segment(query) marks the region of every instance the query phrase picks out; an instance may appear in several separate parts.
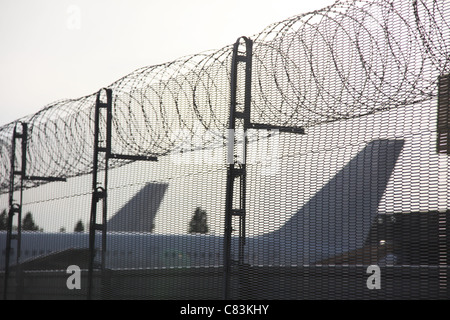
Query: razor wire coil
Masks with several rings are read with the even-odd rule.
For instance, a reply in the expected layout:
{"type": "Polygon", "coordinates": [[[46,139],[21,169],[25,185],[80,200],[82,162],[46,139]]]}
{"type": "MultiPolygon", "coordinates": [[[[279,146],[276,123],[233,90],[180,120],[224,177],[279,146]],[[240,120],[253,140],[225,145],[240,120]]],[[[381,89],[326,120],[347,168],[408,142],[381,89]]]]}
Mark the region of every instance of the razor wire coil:
{"type": "MultiPolygon", "coordinates": [[[[366,116],[371,114],[436,98],[438,76],[450,72],[450,22],[446,17],[450,12],[450,3],[444,0],[395,1],[391,0],[341,0],[321,10],[295,16],[269,26],[253,37],[252,100],[252,121],[283,126],[310,127],[329,122],[366,116]]],[[[115,152],[155,156],[165,156],[178,149],[184,140],[191,141],[202,136],[201,148],[213,148],[225,142],[230,99],[230,72],[232,49],[231,45],[219,49],[185,57],[163,64],[140,68],[106,87],[113,90],[113,147],[115,152]]],[[[64,177],[75,177],[92,172],[95,93],[84,97],[54,102],[36,113],[0,127],[0,193],[7,193],[9,186],[12,133],[17,122],[27,122],[29,129],[27,148],[27,169],[29,175],[64,177]]],[[[116,167],[128,162],[123,160],[110,160],[110,167],[116,167]]],[[[43,182],[27,181],[24,187],[33,187],[43,182]]]]}

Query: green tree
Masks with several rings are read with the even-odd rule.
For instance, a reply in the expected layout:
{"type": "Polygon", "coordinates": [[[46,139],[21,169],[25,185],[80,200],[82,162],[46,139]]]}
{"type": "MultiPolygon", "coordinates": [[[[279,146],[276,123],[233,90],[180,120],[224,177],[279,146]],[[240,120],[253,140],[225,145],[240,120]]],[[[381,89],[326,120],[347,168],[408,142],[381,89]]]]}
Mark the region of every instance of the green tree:
{"type": "Polygon", "coordinates": [[[43,231],[35,223],[32,215],[31,212],[28,212],[25,216],[22,221],[22,230],[27,231],[43,231]]]}
{"type": "Polygon", "coordinates": [[[74,232],[84,232],[85,229],[83,223],[81,219],[77,222],[77,223],[74,229],[74,232]]]}
{"type": "Polygon", "coordinates": [[[202,208],[197,207],[190,222],[189,229],[189,233],[200,233],[204,234],[208,232],[209,230],[207,223],[207,215],[206,211],[201,209],[202,208]]]}

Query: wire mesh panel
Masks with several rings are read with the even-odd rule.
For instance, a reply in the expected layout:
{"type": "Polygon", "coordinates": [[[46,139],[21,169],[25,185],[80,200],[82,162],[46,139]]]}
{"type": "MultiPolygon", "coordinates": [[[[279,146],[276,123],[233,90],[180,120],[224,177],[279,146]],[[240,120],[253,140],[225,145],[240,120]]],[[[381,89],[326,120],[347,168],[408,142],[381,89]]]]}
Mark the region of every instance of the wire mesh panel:
{"type": "Polygon", "coordinates": [[[8,298],[151,299],[449,299],[449,198],[448,119],[449,99],[450,3],[444,0],[400,1],[341,1],[319,11],[298,15],[274,24],[252,37],[240,38],[235,45],[159,65],[141,68],[94,94],[74,100],[59,101],[32,115],[0,128],[0,194],[3,297],[8,298]],[[19,123],[27,124],[25,131],[14,134],[19,123]],[[101,203],[103,210],[96,217],[93,213],[101,203]],[[20,150],[16,137],[26,142],[20,150]]]}

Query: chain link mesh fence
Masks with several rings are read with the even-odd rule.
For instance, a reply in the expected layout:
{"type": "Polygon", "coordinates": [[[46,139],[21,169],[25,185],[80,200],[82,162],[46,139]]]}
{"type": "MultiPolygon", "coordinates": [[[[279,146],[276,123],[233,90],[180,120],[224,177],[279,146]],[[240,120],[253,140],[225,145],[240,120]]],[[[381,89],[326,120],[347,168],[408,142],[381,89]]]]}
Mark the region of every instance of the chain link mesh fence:
{"type": "MultiPolygon", "coordinates": [[[[236,127],[230,136],[230,97],[232,93],[233,45],[163,64],[141,68],[106,87],[111,91],[111,117],[100,112],[97,129],[95,123],[97,99],[106,100],[103,90],[82,98],[52,103],[37,113],[0,128],[0,194],[2,262],[3,295],[8,298],[183,299],[357,299],[448,299],[448,234],[449,190],[448,134],[450,53],[450,3],[440,0],[390,1],[341,0],[322,10],[299,15],[271,25],[251,38],[251,84],[244,76],[246,67],[241,62],[236,69],[236,112],[248,118],[236,120],[236,127]],[[106,221],[93,220],[105,228],[106,242],[101,243],[101,230],[92,229],[92,209],[100,200],[92,186],[94,171],[107,180],[106,221]],[[241,184],[230,191],[230,164],[240,168],[241,184]],[[67,273],[68,266],[78,266],[81,271],[80,288],[70,288],[78,281],[67,273]],[[230,243],[226,244],[226,214],[232,214],[230,243]],[[101,152],[109,142],[109,157],[95,149],[94,139],[97,135],[101,152]],[[11,227],[11,240],[7,240],[7,217],[18,220],[11,227]],[[226,213],[227,198],[241,209],[226,213]],[[11,207],[20,202],[20,219],[11,207]],[[96,152],[100,156],[98,171],[93,164],[96,152]],[[302,127],[302,135],[286,129],[302,127]],[[95,248],[89,246],[89,238],[95,235],[95,248]],[[27,143],[25,150],[20,148],[19,138],[27,143]],[[252,92],[249,107],[243,100],[252,92]],[[87,268],[94,272],[88,280],[87,268]],[[94,252],[94,265],[88,264],[94,252]],[[51,181],[48,176],[66,181],[51,181]]],[[[238,42],[237,54],[245,52],[244,46],[238,42]]]]}

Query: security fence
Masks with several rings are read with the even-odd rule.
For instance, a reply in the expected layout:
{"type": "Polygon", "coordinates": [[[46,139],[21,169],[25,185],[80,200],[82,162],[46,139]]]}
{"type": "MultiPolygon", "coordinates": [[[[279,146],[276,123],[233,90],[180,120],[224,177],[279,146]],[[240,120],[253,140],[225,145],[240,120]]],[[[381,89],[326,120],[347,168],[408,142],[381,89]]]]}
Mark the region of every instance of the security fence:
{"type": "Polygon", "coordinates": [[[394,1],[390,0],[342,0],[321,10],[296,16],[271,25],[255,36],[238,38],[234,45],[159,65],[141,68],[91,95],[82,98],[55,102],[37,113],[0,128],[0,193],[3,298],[8,299],[327,299],[449,299],[449,191],[450,27],[450,3],[445,0],[394,1]]]}

